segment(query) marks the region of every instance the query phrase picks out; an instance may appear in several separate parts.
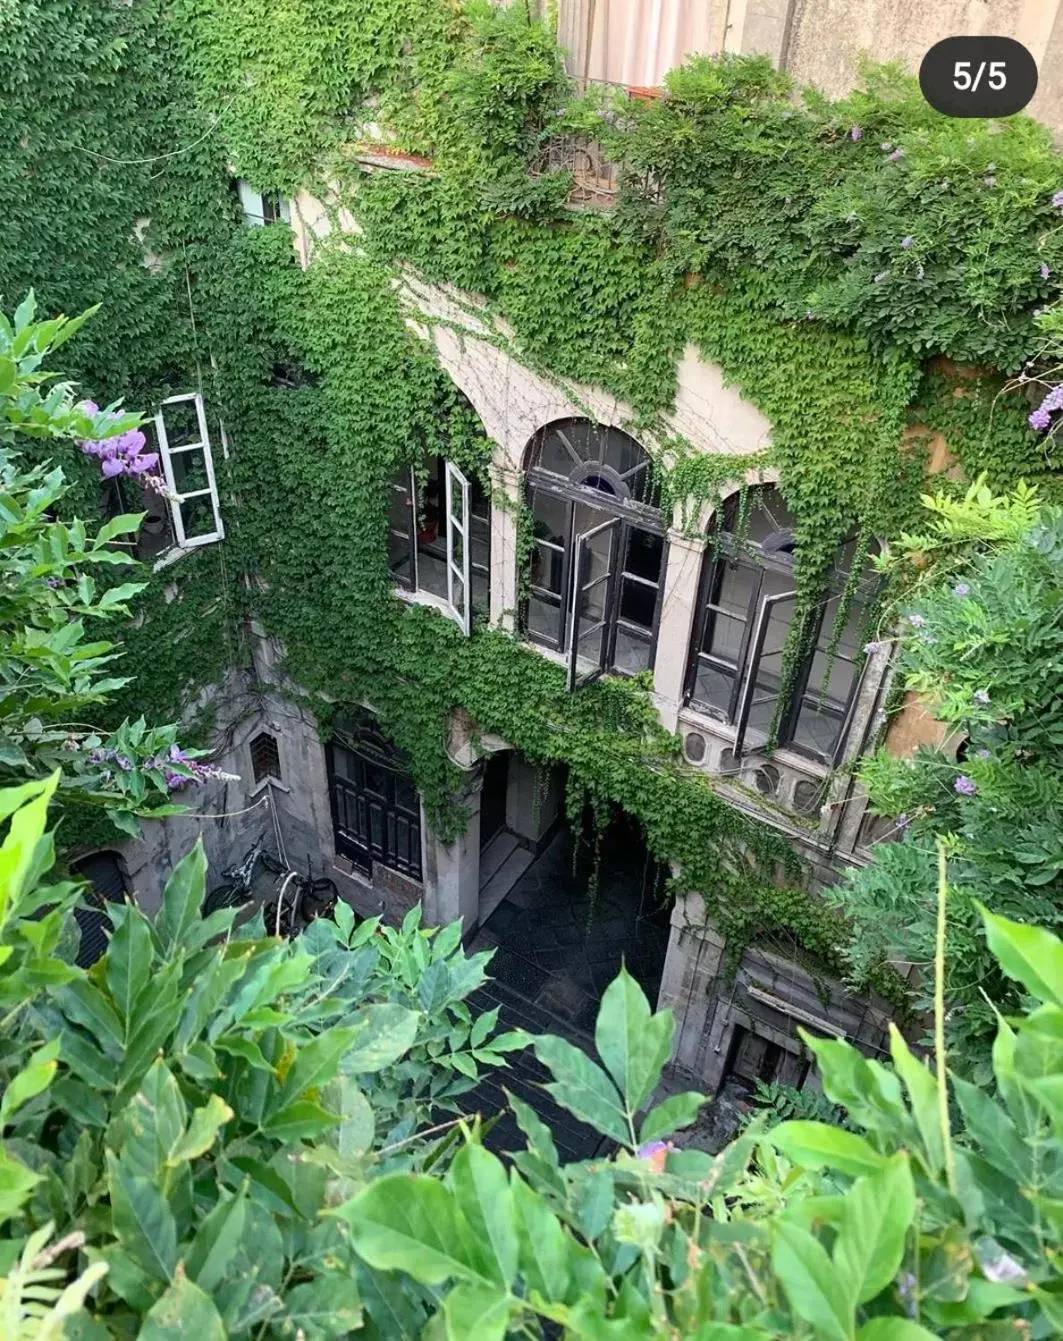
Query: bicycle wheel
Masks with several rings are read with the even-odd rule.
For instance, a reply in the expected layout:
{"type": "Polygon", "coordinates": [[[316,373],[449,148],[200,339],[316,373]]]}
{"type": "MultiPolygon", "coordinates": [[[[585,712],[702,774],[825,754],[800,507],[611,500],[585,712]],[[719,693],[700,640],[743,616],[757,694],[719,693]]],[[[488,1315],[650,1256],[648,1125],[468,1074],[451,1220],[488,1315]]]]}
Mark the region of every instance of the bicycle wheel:
{"type": "Polygon", "coordinates": [[[215,887],[207,894],[202,906],[202,915],[205,919],[217,911],[227,908],[240,906],[249,901],[250,895],[247,890],[235,884],[230,883],[215,887]]]}

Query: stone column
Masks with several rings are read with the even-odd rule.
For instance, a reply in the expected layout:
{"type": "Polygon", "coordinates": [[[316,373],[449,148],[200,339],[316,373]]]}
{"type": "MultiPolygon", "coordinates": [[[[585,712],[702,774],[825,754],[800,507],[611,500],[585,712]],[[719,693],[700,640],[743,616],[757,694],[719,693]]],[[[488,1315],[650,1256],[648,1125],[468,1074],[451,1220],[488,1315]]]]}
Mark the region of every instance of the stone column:
{"type": "Polygon", "coordinates": [[[516,752],[510,756],[507,780],[506,807],[506,828],[530,847],[537,847],[546,835],[561,809],[564,799],[559,775],[556,771],[547,773],[526,761],[516,752]]]}
{"type": "Polygon", "coordinates": [[[669,732],[676,729],[679,708],[682,704],[691,637],[696,611],[702,561],[706,543],[704,535],[688,537],[673,526],[668,532],[668,552],[654,669],[654,691],[662,723],[669,732]]]}
{"type": "Polygon", "coordinates": [[[482,772],[479,768],[469,773],[461,800],[469,818],[465,830],[453,843],[447,844],[429,828],[425,832],[426,855],[424,899],[423,903],[425,922],[431,925],[443,925],[461,918],[463,922],[463,934],[466,939],[475,931],[478,922],[480,835],[480,812],[482,772]]]}
{"type": "Polygon", "coordinates": [[[520,496],[521,472],[493,466],[491,472],[493,489],[491,505],[490,621],[492,626],[514,633],[516,625],[518,579],[517,566],[517,507],[520,496]]]}
{"type": "Polygon", "coordinates": [[[673,1063],[700,1079],[704,1068],[702,1056],[716,1003],[715,982],[720,973],[726,942],[718,932],[704,924],[704,904],[699,894],[687,894],[678,898],[672,910],[670,936],[658,999],[658,1009],[670,1006],[676,1017],[677,1029],[673,1063]]]}

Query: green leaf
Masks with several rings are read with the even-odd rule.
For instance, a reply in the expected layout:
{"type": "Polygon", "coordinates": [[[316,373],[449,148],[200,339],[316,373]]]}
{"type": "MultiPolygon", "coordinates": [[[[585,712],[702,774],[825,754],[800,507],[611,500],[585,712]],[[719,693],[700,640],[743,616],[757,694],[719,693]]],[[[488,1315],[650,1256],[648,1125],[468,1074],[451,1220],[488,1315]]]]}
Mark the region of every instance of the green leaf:
{"type": "Polygon", "coordinates": [[[206,1292],[211,1293],[224,1277],[227,1266],[236,1252],[243,1234],[246,1220],[247,1197],[245,1188],[241,1188],[234,1196],[219,1188],[219,1200],[201,1222],[185,1260],[188,1275],[206,1292]]]}
{"type": "Polygon", "coordinates": [[[274,1329],[285,1335],[301,1336],[306,1341],[339,1341],[362,1327],[362,1311],[360,1294],[355,1276],[332,1271],[318,1273],[315,1279],[296,1286],[284,1297],[286,1316],[273,1322],[274,1329]]]}
{"type": "Polygon", "coordinates": [[[226,1034],[220,1036],[215,1042],[214,1046],[217,1051],[229,1054],[243,1059],[254,1069],[272,1073],[275,1069],[263,1054],[258,1044],[252,1040],[235,1034],[226,1034]]]}
{"type": "Polygon", "coordinates": [[[1012,921],[980,907],[989,947],[1007,975],[1023,984],[1029,993],[1040,1001],[1063,1006],[1063,943],[1050,932],[1038,927],[1012,921]]]}
{"type": "Polygon", "coordinates": [[[843,1222],[833,1251],[833,1259],[842,1284],[854,1305],[864,1303],[875,1297],[894,1277],[903,1259],[907,1233],[915,1213],[915,1191],[907,1156],[899,1153],[880,1172],[856,1180],[844,1199],[843,1222]]]}
{"type": "Polygon", "coordinates": [[[967,1134],[976,1141],[990,1164],[1021,1187],[1029,1185],[1033,1179],[1033,1152],[1019,1134],[1013,1123],[1001,1105],[987,1095],[981,1088],[953,1076],[952,1081],[953,1092],[966,1120],[967,1134]]]}
{"type": "Polygon", "coordinates": [[[327,1030],[308,1043],[300,1045],[294,1062],[277,1094],[272,1107],[281,1109],[309,1089],[318,1087],[330,1080],[336,1075],[341,1058],[349,1049],[354,1039],[363,1031],[359,1027],[327,1030]]]}
{"type": "Polygon", "coordinates": [[[537,1059],[553,1073],[554,1082],[544,1087],[558,1103],[603,1134],[629,1148],[633,1142],[618,1092],[604,1071],[591,1061],[584,1052],[566,1040],[550,1035],[542,1035],[533,1040],[537,1059]]]}
{"type": "Polygon", "coordinates": [[[518,1232],[520,1270],[528,1289],[536,1292],[545,1300],[556,1303],[568,1302],[570,1278],[569,1250],[572,1240],[565,1235],[562,1225],[541,1196],[532,1189],[515,1173],[512,1179],[512,1197],[518,1232]]]}
{"type": "Polygon", "coordinates": [[[456,1156],[449,1171],[447,1181],[483,1255],[485,1275],[507,1288],[512,1284],[517,1268],[518,1244],[512,1196],[506,1173],[501,1161],[477,1144],[467,1144],[456,1156]]]}
{"type": "Polygon", "coordinates": [[[644,1119],[639,1132],[638,1140],[640,1146],[650,1141],[659,1139],[693,1123],[701,1109],[708,1100],[707,1096],[697,1092],[683,1092],[668,1097],[650,1111],[644,1119]]]}
{"type": "Polygon", "coordinates": [[[378,1178],[351,1200],[329,1212],[348,1223],[351,1241],[358,1254],[371,1266],[381,1271],[404,1270],[423,1285],[436,1286],[454,1277],[491,1287],[491,1281],[482,1275],[480,1255],[451,1190],[428,1175],[397,1173],[378,1178]]]}
{"type": "Polygon", "coordinates": [[[445,1320],[447,1341],[502,1341],[507,1332],[509,1309],[509,1295],[504,1289],[462,1282],[447,1295],[444,1302],[443,1315],[445,1320]]]}
{"type": "Polygon", "coordinates": [[[228,1341],[222,1320],[209,1296],[196,1284],[187,1278],[182,1269],[178,1274],[174,1282],[147,1313],[137,1337],[137,1341],[228,1341]]]}
{"type": "Polygon", "coordinates": [[[939,1341],[936,1335],[914,1322],[900,1317],[879,1317],[866,1322],[857,1333],[857,1341],[939,1341]]]}
{"type": "Polygon", "coordinates": [[[886,1157],[880,1154],[861,1136],[823,1123],[806,1120],[792,1120],[783,1123],[764,1134],[764,1140],[772,1145],[793,1162],[806,1169],[834,1168],[852,1177],[856,1177],[877,1171],[886,1165],[886,1157]]]}
{"type": "Polygon", "coordinates": [[[177,1232],[174,1217],[160,1187],[150,1179],[130,1173],[120,1160],[109,1150],[106,1154],[108,1179],[114,1232],[121,1245],[150,1273],[163,1280],[169,1280],[173,1277],[177,1261],[177,1232]]]}
{"type": "Polygon", "coordinates": [[[42,1181],[41,1175],[34,1172],[0,1146],[0,1224],[17,1214],[38,1183],[42,1181]]]}
{"type": "Polygon", "coordinates": [[[670,1010],[651,1015],[649,1004],[641,988],[624,967],[603,994],[595,1029],[595,1046],[606,1068],[624,1098],[629,1112],[633,1115],[644,1105],[659,1082],[664,1067],[670,1058],[675,1025],[674,1017],[670,1010]]]}
{"type": "Polygon", "coordinates": [[[353,1017],[356,1025],[360,1026],[356,1040],[342,1061],[342,1072],[351,1076],[378,1072],[400,1060],[414,1043],[423,1016],[418,1012],[392,1003],[376,1003],[363,1008],[353,1017]]]}
{"type": "Polygon", "coordinates": [[[772,1254],[772,1264],[794,1311],[830,1341],[851,1341],[854,1320],[852,1305],[831,1261],[821,1243],[808,1232],[783,1219],[777,1219],[775,1226],[772,1254]]]}
{"type": "Polygon", "coordinates": [[[927,1066],[914,1057],[899,1030],[890,1022],[890,1049],[895,1068],[904,1083],[921,1140],[925,1167],[931,1176],[936,1176],[944,1169],[945,1156],[941,1125],[937,1081],[927,1066]]]}
{"type": "Polygon", "coordinates": [[[206,1152],[212,1145],[219,1131],[233,1116],[233,1110],[217,1095],[211,1094],[206,1105],[194,1110],[187,1130],[173,1146],[166,1161],[168,1166],[175,1167],[185,1161],[193,1160],[206,1152]]]}
{"type": "Polygon", "coordinates": [[[18,1109],[42,1092],[49,1086],[55,1074],[59,1049],[59,1040],[55,1039],[34,1053],[28,1064],[11,1079],[4,1092],[0,1107],[0,1130],[7,1125],[18,1109]]]}
{"type": "Polygon", "coordinates": [[[68,984],[56,994],[58,1003],[68,1019],[89,1030],[105,1055],[116,1060],[121,1056],[125,1043],[125,1031],[122,1023],[108,999],[86,979],[82,978],[68,984]]]}
{"type": "Polygon", "coordinates": [[[164,954],[171,955],[179,947],[186,931],[198,921],[204,897],[207,861],[201,837],[192,849],[175,867],[164,889],[162,905],[154,924],[164,954]]]}
{"type": "Polygon", "coordinates": [[[107,983],[123,1025],[123,1042],[127,1040],[131,1032],[134,1019],[134,1005],[151,974],[153,951],[150,924],[138,908],[130,906],[110,940],[106,961],[107,983]]]}
{"type": "Polygon", "coordinates": [[[275,1113],[263,1122],[262,1130],[275,1138],[287,1142],[313,1138],[339,1122],[338,1116],[327,1112],[318,1103],[308,1100],[298,1100],[275,1113]]]}

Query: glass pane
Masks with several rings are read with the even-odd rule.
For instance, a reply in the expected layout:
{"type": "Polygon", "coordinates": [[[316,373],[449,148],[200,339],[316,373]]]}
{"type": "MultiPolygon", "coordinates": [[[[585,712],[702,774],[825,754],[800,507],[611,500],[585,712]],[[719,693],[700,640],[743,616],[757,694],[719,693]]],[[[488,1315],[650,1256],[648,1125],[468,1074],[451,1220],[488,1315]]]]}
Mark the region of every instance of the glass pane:
{"type": "Polygon", "coordinates": [[[745,622],[725,615],[710,611],[708,615],[702,650],[718,658],[737,664],[745,629],[745,622]]]}
{"type": "Polygon", "coordinates": [[[161,407],[168,446],[174,448],[185,444],[202,442],[195,399],[166,404],[161,407]]]}
{"type": "Polygon", "coordinates": [[[795,531],[796,519],[787,506],[779,490],[773,486],[764,486],[749,490],[746,539],[750,543],[761,544],[770,534],[781,531],[795,531]]]}
{"type": "Polygon", "coordinates": [[[692,698],[695,702],[712,707],[725,715],[729,712],[734,686],[734,673],[713,666],[699,658],[696,678],[692,698]]]}
{"type": "Polygon", "coordinates": [[[762,653],[756,668],[756,679],[748,721],[747,742],[766,740],[775,719],[781,685],[782,662],[796,602],[791,600],[782,602],[773,608],[764,637],[762,653]]]}
{"type": "Polygon", "coordinates": [[[544,434],[538,465],[543,469],[567,478],[582,458],[579,449],[579,436],[575,442],[572,433],[563,429],[551,429],[544,434]]]}
{"type": "Polygon", "coordinates": [[[564,567],[564,555],[560,549],[552,548],[540,543],[532,553],[530,578],[533,585],[541,587],[560,594],[564,567]]]}
{"type": "Polygon", "coordinates": [[[453,605],[459,614],[464,614],[465,600],[465,591],[463,579],[456,575],[452,575],[452,593],[450,597],[453,605]]]}
{"type": "Polygon", "coordinates": [[[556,643],[560,635],[561,606],[559,602],[553,603],[533,593],[529,598],[527,607],[526,626],[529,631],[543,638],[556,643]]]}
{"type": "Polygon", "coordinates": [[[564,500],[540,491],[533,491],[531,503],[533,518],[532,526],[535,538],[549,541],[557,545],[564,545],[567,533],[568,515],[568,507],[564,500]]]}
{"type": "Polygon", "coordinates": [[[389,512],[389,524],[394,528],[400,530],[406,530],[409,526],[412,501],[409,485],[409,472],[404,468],[392,485],[389,512]]]}
{"type": "Polygon", "coordinates": [[[371,762],[366,759],[364,785],[366,790],[380,796],[384,796],[388,794],[391,783],[391,775],[389,771],[371,762]]]}
{"type": "Polygon", "coordinates": [[[579,617],[582,622],[597,622],[603,620],[605,616],[605,606],[609,590],[608,576],[607,575],[589,584],[585,584],[581,591],[579,606],[579,617]]]}
{"type": "Polygon", "coordinates": [[[490,514],[490,501],[489,496],[483,484],[477,476],[470,476],[470,511],[476,517],[489,520],[490,514]]]}
{"type": "Polygon", "coordinates": [[[833,704],[821,704],[820,700],[806,695],[802,701],[793,736],[794,743],[815,753],[830,757],[835,750],[845,715],[838,706],[833,704]]]}
{"type": "Polygon", "coordinates": [[[630,436],[615,428],[609,428],[604,431],[603,451],[599,459],[617,471],[622,477],[638,467],[645,467],[649,465],[649,457],[642,447],[630,436]]]}
{"type": "Polygon", "coordinates": [[[577,655],[577,673],[582,675],[596,670],[602,666],[604,658],[606,627],[604,623],[589,621],[581,625],[577,655]]]}
{"type": "Polygon", "coordinates": [[[626,673],[633,674],[650,668],[650,639],[625,628],[618,626],[615,640],[613,664],[616,669],[626,673]]]}
{"type": "Polygon", "coordinates": [[[409,537],[403,533],[389,532],[388,541],[388,556],[389,568],[396,580],[406,585],[412,585],[413,576],[412,569],[412,558],[409,537]]]}
{"type": "Polygon", "coordinates": [[[722,569],[722,573],[717,575],[718,591],[711,603],[717,605],[730,614],[745,619],[751,600],[761,577],[757,569],[745,564],[725,564],[722,569]]]}
{"type": "Polygon", "coordinates": [[[621,618],[649,629],[652,627],[656,604],[658,588],[626,577],[621,582],[620,606],[619,613],[621,618]]]}
{"type": "Polygon", "coordinates": [[[199,447],[171,456],[171,464],[176,490],[180,494],[198,491],[209,487],[206,465],[205,452],[199,447]]]}
{"type": "Polygon", "coordinates": [[[488,575],[474,569],[471,575],[471,586],[474,617],[486,621],[490,616],[490,585],[488,575]]]}
{"type": "Polygon", "coordinates": [[[490,522],[475,515],[471,518],[470,554],[471,562],[474,567],[489,568],[490,558],[490,522]]]}
{"type": "Polygon", "coordinates": [[[438,542],[431,545],[418,544],[418,589],[446,599],[447,593],[445,548],[438,542]]]}
{"type": "Polygon", "coordinates": [[[654,582],[660,581],[664,543],[663,537],[641,530],[632,528],[629,532],[625,567],[626,571],[654,582]]]}
{"type": "Polygon", "coordinates": [[[217,528],[211,497],[207,495],[186,500],[180,504],[181,514],[186,540],[190,540],[215,533],[217,528]]]}
{"type": "Polygon", "coordinates": [[[451,557],[454,565],[458,570],[463,570],[464,566],[464,562],[465,544],[461,533],[457,526],[451,528],[452,535],[451,544],[451,557]]]}

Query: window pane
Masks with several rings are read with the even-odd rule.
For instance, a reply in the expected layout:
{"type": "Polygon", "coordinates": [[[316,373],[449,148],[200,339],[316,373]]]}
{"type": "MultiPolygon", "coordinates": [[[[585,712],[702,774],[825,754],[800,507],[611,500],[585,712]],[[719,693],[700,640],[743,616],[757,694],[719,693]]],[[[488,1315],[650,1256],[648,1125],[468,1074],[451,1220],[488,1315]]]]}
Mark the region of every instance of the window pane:
{"type": "Polygon", "coordinates": [[[603,666],[605,646],[606,625],[587,616],[580,624],[577,658],[577,672],[582,675],[593,671],[603,666]]]}
{"type": "Polygon", "coordinates": [[[743,618],[747,615],[752,597],[760,579],[760,575],[756,569],[744,564],[724,564],[721,573],[717,575],[718,593],[711,603],[719,606],[730,614],[743,618]]]}
{"type": "Polygon", "coordinates": [[[564,500],[540,491],[533,491],[531,504],[533,516],[533,533],[536,538],[546,540],[558,545],[564,545],[567,529],[568,507],[564,500]]]}
{"type": "Polygon", "coordinates": [[[203,496],[185,500],[180,505],[182,521],[186,540],[190,540],[215,533],[217,528],[211,495],[203,496]]]}
{"type": "Polygon", "coordinates": [[[202,442],[195,400],[190,399],[173,403],[164,404],[161,409],[168,447],[172,449],[188,443],[202,442]]]}
{"type": "Polygon", "coordinates": [[[744,620],[735,619],[730,616],[711,611],[708,614],[702,650],[722,660],[737,663],[746,626],[744,620]]]}
{"type": "Polygon", "coordinates": [[[815,753],[827,756],[833,755],[844,719],[844,714],[837,705],[820,702],[819,698],[805,695],[802,701],[793,736],[794,743],[815,753]]]}
{"type": "Polygon", "coordinates": [[[729,711],[734,687],[734,673],[714,666],[699,658],[692,698],[695,702],[711,707],[726,715],[729,711]]]}
{"type": "Polygon", "coordinates": [[[649,629],[652,627],[656,604],[658,588],[624,577],[621,582],[620,608],[619,613],[621,618],[649,629]]]}
{"type": "Polygon", "coordinates": [[[582,458],[579,449],[579,438],[574,442],[572,434],[563,430],[549,430],[544,436],[541,453],[537,464],[543,469],[567,478],[582,458]]]}
{"type": "Polygon", "coordinates": [[[445,549],[438,541],[430,545],[418,544],[418,589],[446,599],[447,592],[445,549]]]}
{"type": "Polygon", "coordinates": [[[615,640],[613,664],[616,669],[626,673],[633,674],[650,668],[650,654],[651,646],[649,637],[640,635],[631,630],[618,626],[615,640]]]}
{"type": "Polygon", "coordinates": [[[171,464],[176,490],[180,494],[194,492],[209,488],[209,483],[206,468],[205,452],[200,448],[194,448],[172,455],[171,464]]]}
{"type": "Polygon", "coordinates": [[[473,566],[488,569],[490,556],[490,526],[489,521],[474,514],[470,520],[471,529],[470,536],[471,562],[473,566]]]}
{"type": "Polygon", "coordinates": [[[560,635],[560,624],[561,608],[559,602],[553,603],[534,593],[528,599],[526,624],[529,631],[541,637],[556,643],[560,635]]]}
{"type": "Polygon", "coordinates": [[[561,550],[539,543],[532,554],[530,575],[532,584],[560,594],[564,567],[564,557],[561,550]]]}
{"type": "Polygon", "coordinates": [[[397,534],[391,530],[388,537],[388,554],[389,568],[395,579],[404,585],[411,586],[413,580],[411,551],[408,536],[403,533],[397,534]]]}
{"type": "Polygon", "coordinates": [[[664,544],[663,537],[646,531],[632,528],[629,533],[625,566],[625,570],[653,582],[660,581],[664,544]]]}
{"type": "Polygon", "coordinates": [[[477,618],[488,619],[490,615],[490,585],[488,575],[474,569],[471,575],[471,586],[474,614],[477,618]]]}

